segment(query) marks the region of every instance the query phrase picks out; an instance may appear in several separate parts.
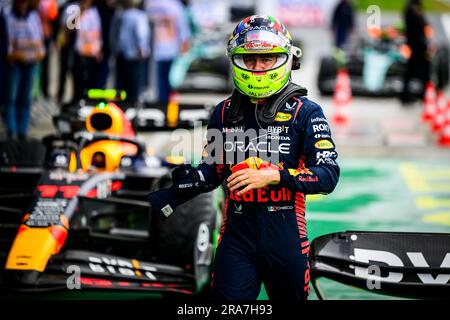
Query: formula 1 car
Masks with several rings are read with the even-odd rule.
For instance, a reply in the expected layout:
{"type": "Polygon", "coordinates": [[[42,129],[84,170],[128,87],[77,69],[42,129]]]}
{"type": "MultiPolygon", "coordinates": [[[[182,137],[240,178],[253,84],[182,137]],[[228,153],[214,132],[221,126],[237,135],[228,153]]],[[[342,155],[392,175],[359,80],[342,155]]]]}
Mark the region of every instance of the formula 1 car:
{"type": "Polygon", "coordinates": [[[19,294],[46,292],[77,294],[81,291],[103,294],[112,290],[116,292],[136,292],[148,295],[167,296],[177,295],[188,296],[201,294],[207,289],[210,276],[210,267],[217,239],[219,211],[213,205],[213,193],[202,194],[178,208],[177,219],[165,220],[151,213],[151,209],[146,197],[148,193],[171,183],[169,171],[176,161],[149,156],[144,144],[137,139],[131,125],[121,109],[113,103],[100,103],[86,118],[85,131],[72,132],[44,137],[42,143],[31,141],[26,143],[4,142],[0,144],[0,294],[9,297],[19,294]]]}
{"type": "MultiPolygon", "coordinates": [[[[406,44],[405,38],[399,30],[393,27],[387,27],[381,30],[373,29],[368,38],[360,38],[354,42],[344,51],[337,49],[334,55],[321,58],[317,81],[318,88],[322,95],[330,95],[334,94],[337,72],[342,65],[349,71],[352,93],[356,95],[367,96],[397,96],[402,92],[404,75],[407,67],[407,62],[411,53],[410,49],[406,44]]],[[[449,48],[443,45],[437,48],[431,63],[431,78],[438,88],[444,88],[448,85],[449,77],[449,48]]],[[[423,86],[420,80],[412,78],[410,82],[410,92],[414,95],[419,95],[423,86]]]]}
{"type": "Polygon", "coordinates": [[[227,38],[227,34],[219,30],[208,30],[200,33],[195,37],[190,48],[187,52],[180,55],[174,62],[171,67],[169,75],[169,80],[172,87],[180,92],[198,92],[227,93],[231,93],[234,87],[229,68],[229,63],[225,53],[224,43],[226,43],[227,38]]]}
{"type": "Polygon", "coordinates": [[[185,103],[178,101],[177,95],[173,95],[173,97],[169,103],[165,104],[155,101],[142,101],[134,103],[126,101],[126,91],[111,89],[89,89],[85,98],[63,106],[63,113],[60,115],[74,125],[78,124],[78,129],[83,128],[87,117],[96,107],[101,102],[106,100],[113,102],[124,111],[126,118],[131,121],[133,128],[140,131],[157,131],[172,130],[178,128],[191,129],[198,125],[206,125],[209,119],[211,112],[215,105],[208,103],[185,103]]]}
{"type": "MultiPolygon", "coordinates": [[[[144,145],[136,139],[131,123],[114,103],[102,103],[86,118],[85,131],[48,136],[40,143],[33,141],[21,144],[6,142],[0,144],[0,298],[42,297],[45,293],[47,298],[69,298],[89,294],[95,298],[104,298],[107,293],[123,295],[133,292],[135,298],[203,296],[208,291],[212,261],[218,237],[220,211],[211,193],[201,195],[179,207],[169,220],[152,214],[146,196],[150,191],[167,186],[171,182],[167,172],[176,162],[148,156],[144,145]]],[[[376,293],[413,298],[450,298],[450,234],[348,231],[324,235],[313,240],[310,253],[311,281],[317,295],[321,299],[326,297],[318,281],[324,277],[376,293]]]]}

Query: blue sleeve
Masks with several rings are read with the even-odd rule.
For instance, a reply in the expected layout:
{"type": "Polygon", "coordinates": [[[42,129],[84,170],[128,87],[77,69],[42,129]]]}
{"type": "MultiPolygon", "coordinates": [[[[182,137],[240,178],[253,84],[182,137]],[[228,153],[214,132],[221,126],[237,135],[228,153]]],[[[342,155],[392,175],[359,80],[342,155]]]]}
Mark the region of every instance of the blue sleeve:
{"type": "Polygon", "coordinates": [[[203,150],[202,159],[201,163],[198,165],[197,169],[203,173],[206,181],[210,184],[213,189],[220,185],[223,180],[223,172],[224,168],[223,157],[223,145],[222,141],[223,137],[222,132],[223,125],[224,109],[226,106],[227,101],[221,101],[215,108],[208,124],[207,131],[207,143],[203,150]]]}
{"type": "Polygon", "coordinates": [[[196,170],[189,165],[181,166],[172,170],[172,180],[176,179],[171,187],[153,192],[148,195],[148,199],[152,207],[152,212],[168,217],[175,211],[178,206],[202,193],[213,190],[218,187],[223,179],[223,175],[222,170],[224,166],[222,162],[222,136],[219,141],[213,141],[213,137],[219,138],[222,134],[222,122],[221,120],[225,104],[221,103],[215,109],[208,124],[208,141],[204,151],[201,163],[197,166],[196,170]],[[211,155],[204,154],[209,150],[214,150],[211,155]],[[215,149],[219,150],[218,158],[215,157],[215,149]],[[176,178],[173,177],[176,172],[176,178]]]}
{"type": "Polygon", "coordinates": [[[335,188],[339,179],[340,169],[336,161],[338,155],[331,134],[331,130],[320,106],[309,101],[307,101],[302,107],[294,124],[297,130],[304,136],[301,157],[297,160],[299,164],[299,168],[285,168],[280,171],[280,184],[292,190],[301,192],[305,194],[327,194],[332,192],[335,188]]]}

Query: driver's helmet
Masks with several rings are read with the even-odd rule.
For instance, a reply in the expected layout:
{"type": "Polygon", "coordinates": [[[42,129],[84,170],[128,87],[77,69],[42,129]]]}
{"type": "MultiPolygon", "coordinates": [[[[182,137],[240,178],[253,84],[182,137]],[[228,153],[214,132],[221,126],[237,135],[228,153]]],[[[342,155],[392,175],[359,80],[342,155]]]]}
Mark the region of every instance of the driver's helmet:
{"type": "Polygon", "coordinates": [[[241,21],[230,36],[227,47],[227,54],[231,63],[231,70],[234,83],[236,88],[243,94],[253,98],[267,98],[277,93],[287,85],[290,79],[291,71],[299,68],[299,59],[301,56],[301,50],[293,45],[292,37],[283,24],[277,19],[271,16],[253,15],[241,21]],[[262,71],[251,70],[245,65],[243,57],[248,54],[276,54],[276,61],[274,65],[271,69],[262,71]]]}

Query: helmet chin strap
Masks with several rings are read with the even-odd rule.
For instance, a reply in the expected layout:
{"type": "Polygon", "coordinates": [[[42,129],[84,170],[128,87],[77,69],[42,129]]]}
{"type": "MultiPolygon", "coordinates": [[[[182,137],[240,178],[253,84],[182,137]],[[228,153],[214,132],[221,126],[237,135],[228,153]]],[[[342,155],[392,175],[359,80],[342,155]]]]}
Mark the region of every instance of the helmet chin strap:
{"type": "Polygon", "coordinates": [[[226,121],[232,125],[234,125],[243,119],[244,116],[243,111],[245,107],[249,102],[261,104],[261,108],[257,113],[257,120],[260,125],[267,126],[273,122],[278,112],[285,104],[288,100],[295,96],[307,96],[307,89],[289,81],[285,87],[278,93],[265,99],[252,99],[235,89],[232,95],[229,110],[227,114],[226,121]]]}

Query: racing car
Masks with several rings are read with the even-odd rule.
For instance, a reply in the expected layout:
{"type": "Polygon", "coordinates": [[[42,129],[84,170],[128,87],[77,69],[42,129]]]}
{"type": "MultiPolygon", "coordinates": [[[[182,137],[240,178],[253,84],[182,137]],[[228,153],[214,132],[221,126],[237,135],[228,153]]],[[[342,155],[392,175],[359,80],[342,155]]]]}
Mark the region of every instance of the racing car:
{"type": "MultiPolygon", "coordinates": [[[[133,292],[134,298],[175,297],[203,297],[208,291],[211,274],[211,266],[218,238],[221,207],[217,193],[205,193],[178,207],[170,219],[165,219],[153,214],[146,197],[148,192],[170,185],[169,169],[183,160],[160,158],[148,155],[145,145],[137,139],[131,123],[120,108],[113,103],[101,103],[86,117],[85,130],[79,131],[69,123],[65,124],[73,131],[45,137],[41,143],[34,141],[21,144],[6,142],[0,144],[0,298],[42,297],[45,293],[47,298],[72,298],[86,293],[95,298],[109,297],[109,292],[123,297],[133,292]]],[[[375,293],[412,298],[450,298],[450,234],[348,231],[322,235],[312,241],[310,254],[311,282],[319,299],[327,298],[320,284],[320,278],[327,278],[375,293]]]]}
{"type": "Polygon", "coordinates": [[[224,46],[227,39],[227,34],[219,29],[212,29],[214,30],[203,31],[196,35],[189,50],[178,57],[172,65],[169,74],[169,79],[171,86],[180,92],[201,92],[224,93],[228,94],[232,92],[234,86],[229,68],[229,63],[225,53],[224,46]]]}
{"type": "MultiPolygon", "coordinates": [[[[407,67],[407,62],[411,53],[400,27],[389,26],[381,29],[377,28],[369,29],[369,38],[362,37],[351,43],[346,50],[336,49],[333,56],[326,56],[321,58],[317,81],[318,89],[322,95],[330,95],[334,94],[337,72],[340,67],[345,66],[349,73],[352,93],[356,95],[369,96],[397,96],[402,92],[404,75],[407,67]]],[[[437,47],[436,51],[432,58],[431,77],[439,89],[444,88],[448,85],[449,75],[449,50],[447,46],[443,45],[437,47]]],[[[423,85],[419,79],[412,78],[410,82],[410,92],[414,95],[419,95],[423,85]]]]}
{"type": "Polygon", "coordinates": [[[80,290],[99,293],[110,291],[136,292],[160,296],[190,296],[201,295],[208,287],[211,263],[217,238],[219,210],[214,206],[213,193],[203,194],[177,208],[177,219],[164,220],[153,214],[146,197],[149,192],[167,186],[171,183],[169,169],[181,160],[150,156],[145,145],[137,139],[131,123],[120,108],[111,101],[98,104],[86,118],[84,130],[46,136],[42,141],[31,141],[26,143],[4,142],[0,145],[0,295],[11,297],[14,293],[21,294],[47,292],[79,294],[80,290]]]}
{"type": "Polygon", "coordinates": [[[159,101],[142,101],[130,103],[126,99],[126,92],[122,90],[108,89],[93,89],[87,90],[85,98],[63,106],[63,112],[60,117],[71,123],[79,129],[84,127],[85,122],[90,113],[97,107],[98,103],[105,101],[109,101],[113,102],[124,111],[126,117],[132,124],[133,130],[146,131],[157,131],[172,130],[176,128],[192,129],[197,125],[205,125],[207,124],[214,105],[209,103],[185,103],[178,100],[178,94],[173,94],[168,104],[157,102],[159,101]]]}

